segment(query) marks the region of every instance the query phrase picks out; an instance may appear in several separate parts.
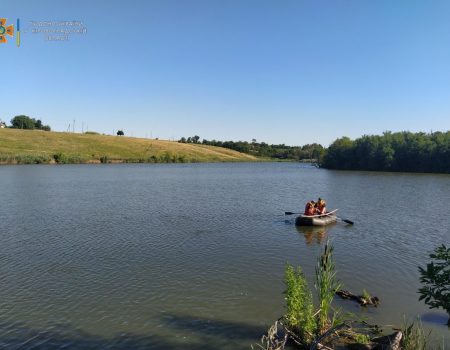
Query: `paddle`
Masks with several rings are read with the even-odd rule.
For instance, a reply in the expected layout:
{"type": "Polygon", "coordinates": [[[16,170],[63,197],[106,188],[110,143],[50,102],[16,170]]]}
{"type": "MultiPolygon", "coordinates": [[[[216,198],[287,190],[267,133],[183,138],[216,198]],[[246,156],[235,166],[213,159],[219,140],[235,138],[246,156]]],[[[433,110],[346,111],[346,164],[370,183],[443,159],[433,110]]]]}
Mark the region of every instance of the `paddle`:
{"type": "MultiPolygon", "coordinates": [[[[341,218],[339,217],[336,218],[339,219],[344,222],[349,224],[352,225],[354,224],[354,222],[350,220],[341,218]]],[[[301,213],[289,212],[285,212],[285,215],[302,215],[301,213]]]]}
{"type": "Polygon", "coordinates": [[[343,219],[339,217],[336,217],[342,221],[351,225],[355,224],[354,223],[353,221],[347,219],[343,219]]]}

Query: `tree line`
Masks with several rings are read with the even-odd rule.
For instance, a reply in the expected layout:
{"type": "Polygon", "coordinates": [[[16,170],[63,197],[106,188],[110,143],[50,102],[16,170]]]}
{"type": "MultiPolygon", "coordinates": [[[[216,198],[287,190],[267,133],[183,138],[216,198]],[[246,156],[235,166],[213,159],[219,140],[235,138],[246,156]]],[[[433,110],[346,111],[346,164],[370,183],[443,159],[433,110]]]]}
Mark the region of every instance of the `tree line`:
{"type": "Polygon", "coordinates": [[[11,123],[10,128],[21,129],[29,129],[27,130],[35,129],[47,131],[51,131],[51,129],[49,125],[44,125],[41,120],[37,119],[31,118],[25,115],[18,115],[11,119],[11,123]]]}
{"type": "Polygon", "coordinates": [[[221,141],[204,139],[200,141],[200,136],[196,135],[188,138],[183,137],[177,142],[184,143],[188,143],[208,145],[227,148],[240,152],[253,155],[258,157],[273,158],[283,160],[317,160],[321,158],[324,151],[323,146],[317,143],[304,145],[305,146],[288,146],[284,144],[268,144],[264,142],[257,142],[254,138],[252,142],[242,141],[221,141]]]}
{"type": "Polygon", "coordinates": [[[320,166],[329,169],[358,170],[385,171],[424,172],[450,173],[450,131],[445,132],[419,133],[405,132],[385,132],[381,135],[366,135],[353,140],[347,137],[338,138],[328,148],[320,161],[320,166]]]}

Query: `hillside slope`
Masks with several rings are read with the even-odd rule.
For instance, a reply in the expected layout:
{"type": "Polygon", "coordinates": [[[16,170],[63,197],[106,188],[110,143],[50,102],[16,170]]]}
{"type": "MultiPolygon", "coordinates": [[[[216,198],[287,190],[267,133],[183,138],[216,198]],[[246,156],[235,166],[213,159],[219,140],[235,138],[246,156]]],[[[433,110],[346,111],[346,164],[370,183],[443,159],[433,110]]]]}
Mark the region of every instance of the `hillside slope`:
{"type": "Polygon", "coordinates": [[[87,163],[110,162],[144,162],[158,163],[163,162],[167,163],[176,162],[218,162],[257,161],[255,157],[224,148],[197,144],[183,144],[178,142],[117,136],[82,134],[59,132],[48,132],[36,130],[0,129],[0,163],[6,164],[25,163],[87,163]]]}

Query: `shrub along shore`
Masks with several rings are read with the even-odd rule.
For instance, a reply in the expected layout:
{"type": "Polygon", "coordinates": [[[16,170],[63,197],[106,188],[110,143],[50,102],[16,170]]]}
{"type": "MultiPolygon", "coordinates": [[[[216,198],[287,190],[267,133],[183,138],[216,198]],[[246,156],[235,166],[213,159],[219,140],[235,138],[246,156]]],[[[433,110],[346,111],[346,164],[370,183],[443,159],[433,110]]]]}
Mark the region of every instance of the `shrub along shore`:
{"type": "Polygon", "coordinates": [[[91,134],[85,134],[58,132],[50,132],[38,130],[25,130],[9,129],[0,129],[0,164],[66,164],[89,163],[182,163],[205,162],[230,162],[255,161],[260,160],[254,156],[219,147],[195,144],[183,144],[175,142],[161,140],[91,134]]]}

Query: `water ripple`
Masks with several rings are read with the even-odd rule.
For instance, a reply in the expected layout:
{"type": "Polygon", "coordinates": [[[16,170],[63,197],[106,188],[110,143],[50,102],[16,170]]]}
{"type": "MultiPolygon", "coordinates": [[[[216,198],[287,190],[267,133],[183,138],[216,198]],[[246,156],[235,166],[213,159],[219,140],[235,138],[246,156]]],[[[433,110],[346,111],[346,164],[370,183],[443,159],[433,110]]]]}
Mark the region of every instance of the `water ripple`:
{"type": "MultiPolygon", "coordinates": [[[[450,242],[450,217],[437,214],[450,195],[450,177],[441,175],[393,174],[362,172],[335,172],[284,164],[222,164],[25,167],[0,167],[0,180],[3,185],[0,218],[2,223],[0,257],[0,347],[30,349],[110,348],[119,349],[176,349],[182,347],[207,350],[213,343],[216,349],[247,349],[249,343],[257,341],[267,325],[283,313],[282,277],[286,262],[301,265],[311,284],[317,257],[327,239],[333,241],[339,278],[348,289],[358,292],[365,288],[382,299],[382,308],[367,313],[375,323],[402,323],[402,314],[413,316],[427,313],[427,308],[417,300],[418,276],[417,266],[425,263],[428,255],[437,244],[450,242]],[[294,217],[283,217],[284,211],[301,211],[305,201],[319,196],[326,197],[330,207],[340,207],[339,215],[355,222],[353,227],[339,222],[325,229],[298,229],[293,224],[294,217]]],[[[436,326],[438,334],[449,335],[436,326]]]]}

